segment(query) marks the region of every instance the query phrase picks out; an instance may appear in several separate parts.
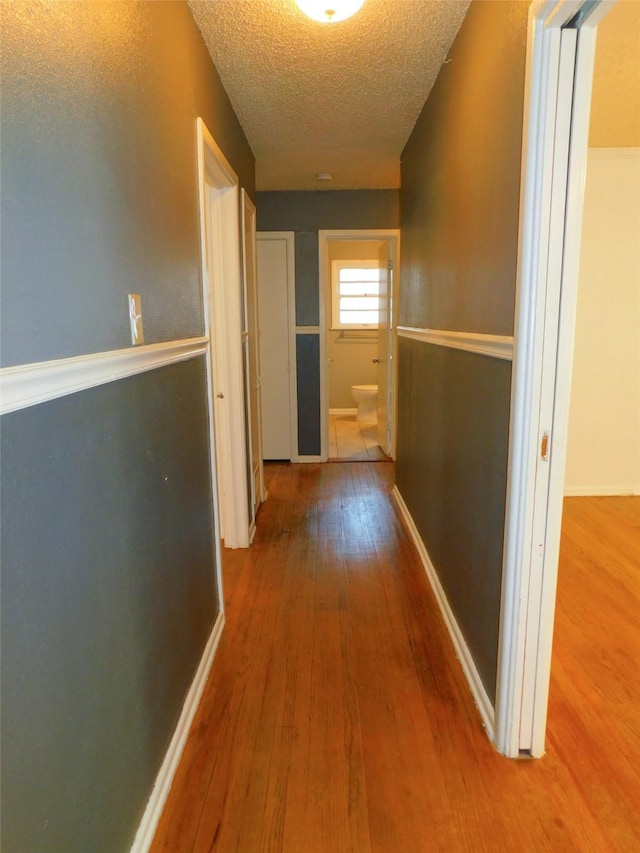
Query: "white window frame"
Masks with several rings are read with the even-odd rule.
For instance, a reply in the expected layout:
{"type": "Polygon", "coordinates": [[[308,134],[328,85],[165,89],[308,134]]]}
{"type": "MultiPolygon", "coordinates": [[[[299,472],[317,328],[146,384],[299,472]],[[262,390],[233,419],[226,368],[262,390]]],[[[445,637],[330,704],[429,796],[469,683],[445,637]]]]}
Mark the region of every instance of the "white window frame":
{"type": "MultiPolygon", "coordinates": [[[[344,323],[340,322],[340,297],[339,286],[341,269],[379,269],[379,264],[377,260],[369,258],[370,259],[335,259],[331,261],[331,285],[332,289],[331,312],[331,331],[342,331],[358,330],[365,331],[377,331],[379,327],[379,322],[367,324],[344,323]]],[[[370,298],[372,294],[354,298],[370,298]]]]}

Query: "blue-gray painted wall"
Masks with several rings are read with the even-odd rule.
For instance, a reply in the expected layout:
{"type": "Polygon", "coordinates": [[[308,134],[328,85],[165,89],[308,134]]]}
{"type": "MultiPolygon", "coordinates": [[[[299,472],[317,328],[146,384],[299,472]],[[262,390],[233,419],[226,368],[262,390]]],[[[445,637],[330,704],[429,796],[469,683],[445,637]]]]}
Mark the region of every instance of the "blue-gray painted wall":
{"type": "Polygon", "coordinates": [[[92,2],[33,5],[22,1],[2,4],[2,284],[1,349],[2,367],[130,346],[130,333],[126,322],[127,292],[141,293],[146,343],[165,341],[202,333],[195,118],[202,116],[250,195],[254,190],[254,159],[186,3],[92,2]]]}
{"type": "MultiPolygon", "coordinates": [[[[472,3],[434,87],[402,155],[402,245],[400,323],[406,326],[505,335],[513,331],[528,4],[508,1],[497,3],[472,3]]],[[[407,340],[400,340],[399,357],[397,484],[429,553],[490,698],[495,700],[509,426],[511,364],[502,360],[407,340]]]]}
{"type": "Polygon", "coordinates": [[[216,590],[210,479],[207,466],[208,440],[204,358],[200,358],[109,384],[3,416],[1,436],[2,484],[2,851],[128,850],[219,607],[216,590]]]}
{"type": "MultiPolygon", "coordinates": [[[[4,415],[1,422],[2,629],[2,824],[0,846],[5,853],[129,850],[221,604],[217,599],[204,359],[198,358],[4,415]]],[[[130,347],[126,293],[141,293],[146,343],[201,335],[204,327],[201,297],[195,118],[201,115],[250,194],[254,189],[254,159],[186,3],[111,2],[2,4],[2,198],[2,365],[8,366],[130,347]]]]}

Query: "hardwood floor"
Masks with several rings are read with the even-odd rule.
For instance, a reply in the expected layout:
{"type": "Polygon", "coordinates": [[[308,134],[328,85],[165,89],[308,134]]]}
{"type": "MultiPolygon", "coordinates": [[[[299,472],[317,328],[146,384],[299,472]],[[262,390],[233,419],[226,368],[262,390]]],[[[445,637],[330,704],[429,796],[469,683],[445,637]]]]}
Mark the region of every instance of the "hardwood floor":
{"type": "Polygon", "coordinates": [[[341,853],[345,851],[628,851],[640,849],[636,806],[639,800],[638,751],[638,510],[612,509],[625,533],[619,554],[609,549],[595,562],[603,538],[591,529],[595,519],[568,505],[569,527],[563,550],[547,755],[540,761],[510,761],[498,755],[488,743],[426,579],[390,500],[393,463],[359,463],[324,465],[268,465],[269,499],[261,510],[255,543],[249,551],[226,551],[224,561],[227,623],[214,665],[153,844],[152,851],[285,851],[289,853],[341,853]]]}
{"type": "Polygon", "coordinates": [[[583,791],[613,849],[640,850],[640,841],[628,831],[633,826],[638,833],[640,801],[640,565],[640,497],[582,497],[565,499],[560,558],[547,743],[547,748],[565,762],[575,785],[583,791]]]}

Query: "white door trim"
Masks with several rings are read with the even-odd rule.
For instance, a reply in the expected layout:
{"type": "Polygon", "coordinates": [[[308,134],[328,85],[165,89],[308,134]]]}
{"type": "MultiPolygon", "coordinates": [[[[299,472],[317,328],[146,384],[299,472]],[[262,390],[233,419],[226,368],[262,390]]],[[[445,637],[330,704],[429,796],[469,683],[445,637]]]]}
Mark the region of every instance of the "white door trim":
{"type": "Polygon", "coordinates": [[[529,25],[518,266],[510,438],[496,710],[495,742],[499,751],[513,758],[525,753],[537,758],[543,754],[550,674],[570,382],[584,182],[597,23],[613,4],[608,0],[592,5],[584,0],[547,0],[532,4],[529,25]],[[579,11],[584,16],[575,29],[562,29],[579,11]]]}
{"type": "MultiPolygon", "coordinates": [[[[213,491],[217,496],[221,526],[215,531],[218,544],[222,532],[227,548],[248,547],[250,538],[248,505],[245,407],[242,350],[239,189],[237,177],[201,118],[197,118],[198,175],[203,301],[206,335],[210,342],[208,355],[210,420],[214,439],[212,443],[212,482],[220,486],[213,491]]],[[[223,588],[220,575],[220,593],[223,588]]]]}
{"type": "Polygon", "coordinates": [[[288,360],[289,382],[290,434],[290,462],[300,462],[298,450],[297,383],[296,338],[295,276],[295,231],[258,231],[255,238],[259,241],[268,240],[285,240],[286,244],[288,329],[288,360]]]}
{"type": "Polygon", "coordinates": [[[324,462],[328,461],[329,437],[327,348],[326,343],[325,288],[330,272],[328,262],[328,241],[333,240],[388,240],[390,253],[394,268],[392,301],[393,309],[392,327],[389,337],[389,351],[392,355],[389,370],[390,397],[392,401],[392,433],[391,442],[392,458],[396,459],[397,413],[397,352],[396,319],[399,315],[400,251],[400,229],[320,229],[318,233],[319,264],[320,344],[320,402],[321,424],[321,452],[320,461],[324,462]]]}

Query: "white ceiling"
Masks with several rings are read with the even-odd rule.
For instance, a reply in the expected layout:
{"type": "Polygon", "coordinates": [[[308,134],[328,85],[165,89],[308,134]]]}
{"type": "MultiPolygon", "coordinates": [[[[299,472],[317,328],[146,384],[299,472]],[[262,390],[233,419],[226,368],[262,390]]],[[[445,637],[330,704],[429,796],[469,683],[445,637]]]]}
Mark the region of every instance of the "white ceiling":
{"type": "Polygon", "coordinates": [[[397,188],[400,184],[400,155],[464,17],[470,0],[367,0],[355,17],[337,24],[318,24],[302,14],[293,0],[187,0],[255,156],[257,189],[266,190],[397,188]],[[316,180],[317,172],[330,172],[334,176],[331,182],[316,180]]]}

